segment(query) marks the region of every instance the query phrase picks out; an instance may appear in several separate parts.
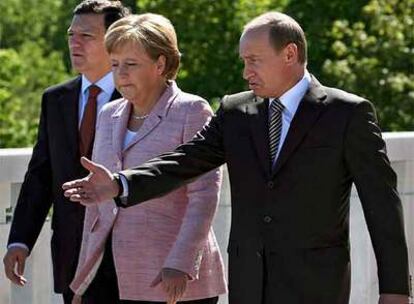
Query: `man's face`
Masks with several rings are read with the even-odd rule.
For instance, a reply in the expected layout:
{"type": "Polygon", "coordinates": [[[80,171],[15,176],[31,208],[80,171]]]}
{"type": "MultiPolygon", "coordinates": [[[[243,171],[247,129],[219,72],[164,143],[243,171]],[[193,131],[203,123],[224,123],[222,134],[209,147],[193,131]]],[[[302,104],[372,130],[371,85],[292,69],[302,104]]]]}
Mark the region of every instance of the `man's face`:
{"type": "Polygon", "coordinates": [[[261,30],[253,30],[243,34],[240,40],[239,52],[240,56],[244,63],[243,78],[247,80],[249,85],[249,88],[254,91],[255,95],[262,97],[279,97],[282,93],[284,89],[284,84],[286,81],[285,72],[288,67],[285,59],[286,55],[283,49],[277,52],[271,45],[269,39],[269,33],[267,29],[263,29],[261,30]]]}
{"type": "Polygon", "coordinates": [[[110,61],[109,56],[105,49],[104,42],[105,29],[104,22],[104,16],[97,14],[80,14],[73,17],[72,22],[68,30],[68,41],[70,53],[70,56],[73,68],[80,73],[85,74],[92,81],[99,79],[107,73],[110,69],[110,61]]]}

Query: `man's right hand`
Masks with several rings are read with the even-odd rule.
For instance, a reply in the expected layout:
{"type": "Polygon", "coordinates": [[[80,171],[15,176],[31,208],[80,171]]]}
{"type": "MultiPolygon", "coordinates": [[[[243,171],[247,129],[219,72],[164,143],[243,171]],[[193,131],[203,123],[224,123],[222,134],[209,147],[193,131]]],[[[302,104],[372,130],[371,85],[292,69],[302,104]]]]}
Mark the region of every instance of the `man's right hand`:
{"type": "Polygon", "coordinates": [[[4,267],[6,276],[14,283],[20,286],[24,286],[27,281],[23,276],[25,267],[25,263],[28,256],[28,252],[27,249],[19,247],[12,247],[8,249],[6,254],[3,259],[4,267]]]}
{"type": "Polygon", "coordinates": [[[82,166],[90,172],[88,176],[84,178],[64,183],[62,187],[64,191],[64,195],[72,201],[74,202],[78,202],[86,206],[101,203],[110,200],[116,196],[120,190],[118,185],[110,171],[103,166],[93,162],[82,156],[81,161],[82,166]]]}

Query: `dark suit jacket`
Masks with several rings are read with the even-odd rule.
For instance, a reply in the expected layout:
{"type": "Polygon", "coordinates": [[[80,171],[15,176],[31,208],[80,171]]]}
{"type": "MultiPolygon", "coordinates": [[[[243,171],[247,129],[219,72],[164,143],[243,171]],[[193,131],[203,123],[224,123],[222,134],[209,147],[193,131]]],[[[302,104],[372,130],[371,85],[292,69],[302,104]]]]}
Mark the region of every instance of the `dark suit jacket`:
{"type": "MultiPolygon", "coordinates": [[[[78,107],[81,84],[81,76],[64,83],[47,89],[42,96],[41,113],[38,132],[38,136],[17,203],[9,236],[8,244],[18,242],[26,244],[31,251],[37,239],[50,208],[53,204],[52,228],[53,232],[51,243],[55,290],[59,293],[66,291],[75,273],[82,234],[84,211],[84,207],[78,204],[73,204],[63,196],[62,185],[66,181],[86,176],[87,172],[81,167],[78,143],[78,107]]],[[[111,99],[115,99],[120,97],[119,93],[115,91],[111,99]]]]}
{"type": "Polygon", "coordinates": [[[401,206],[396,187],[396,176],[390,166],[372,105],[360,97],[335,89],[321,86],[313,77],[310,88],[301,102],[294,118],[274,169],[270,170],[267,128],[268,108],[267,101],[254,96],[251,91],[225,97],[218,112],[209,125],[190,142],[140,167],[120,172],[128,179],[129,193],[128,204],[134,204],[162,194],[226,162],[230,177],[232,205],[232,218],[230,238],[228,247],[230,304],[340,304],[348,303],[350,287],[349,224],[349,202],[352,182],[356,185],[359,194],[378,263],[380,293],[408,294],[408,261],[401,206]]]}

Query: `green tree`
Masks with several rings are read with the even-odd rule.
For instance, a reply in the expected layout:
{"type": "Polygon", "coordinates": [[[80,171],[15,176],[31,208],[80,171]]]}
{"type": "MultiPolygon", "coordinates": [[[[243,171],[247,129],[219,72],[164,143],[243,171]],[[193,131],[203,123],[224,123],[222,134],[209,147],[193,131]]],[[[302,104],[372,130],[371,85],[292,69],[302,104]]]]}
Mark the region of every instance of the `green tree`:
{"type": "Polygon", "coordinates": [[[347,20],[337,20],[330,29],[330,34],[334,41],[330,48],[327,58],[322,67],[324,75],[330,85],[341,87],[365,97],[370,100],[376,105],[381,125],[386,130],[414,130],[414,11],[414,0],[372,0],[362,8],[362,19],[352,23],[347,20]]]}
{"type": "MultiPolygon", "coordinates": [[[[180,86],[185,90],[201,95],[211,101],[216,101],[223,95],[246,89],[242,74],[242,64],[238,57],[238,41],[244,24],[253,17],[269,10],[284,11],[298,20],[306,32],[309,43],[309,69],[325,84],[341,88],[364,96],[375,103],[378,110],[381,123],[385,130],[414,130],[414,61],[413,14],[414,0],[356,0],[352,1],[332,0],[236,0],[232,1],[224,0],[123,0],[123,3],[131,7],[133,12],[152,12],[162,14],[171,19],[177,31],[182,58],[182,64],[178,79],[180,86]]],[[[1,0],[0,8],[0,147],[30,146],[34,143],[38,120],[41,94],[45,88],[70,77],[70,65],[68,53],[66,32],[72,18],[72,11],[81,0],[1,0]]]]}
{"type": "Polygon", "coordinates": [[[329,54],[330,46],[334,40],[330,34],[330,29],[335,21],[339,19],[346,20],[350,22],[355,22],[361,18],[361,8],[368,3],[369,0],[354,0],[350,1],[336,0],[324,1],[306,0],[296,1],[290,0],[284,12],[293,17],[301,25],[305,32],[307,37],[308,43],[309,62],[308,63],[309,70],[323,82],[325,81],[322,69],[323,64],[329,54]]]}
{"type": "Polygon", "coordinates": [[[279,5],[275,6],[272,0],[240,0],[236,1],[220,0],[200,0],[196,1],[164,0],[138,0],[137,5],[137,12],[151,12],[161,14],[169,18],[176,28],[180,49],[182,53],[182,63],[178,78],[180,85],[183,89],[200,95],[210,100],[217,99],[224,95],[245,89],[245,83],[241,77],[242,65],[238,55],[238,42],[243,25],[253,17],[270,9],[282,9],[284,1],[278,1],[279,5]]]}
{"type": "Polygon", "coordinates": [[[55,83],[62,81],[68,77],[60,52],[53,52],[46,55],[40,45],[34,42],[29,41],[22,44],[17,50],[9,49],[0,49],[0,86],[0,148],[15,147],[25,147],[34,145],[37,129],[40,107],[40,102],[42,91],[47,87],[55,83]]]}

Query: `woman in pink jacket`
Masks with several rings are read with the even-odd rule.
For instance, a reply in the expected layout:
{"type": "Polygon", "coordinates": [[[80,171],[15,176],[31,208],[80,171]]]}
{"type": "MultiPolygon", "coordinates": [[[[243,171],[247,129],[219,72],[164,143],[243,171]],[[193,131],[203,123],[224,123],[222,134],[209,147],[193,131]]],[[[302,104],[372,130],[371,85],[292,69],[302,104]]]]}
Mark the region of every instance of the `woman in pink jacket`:
{"type": "MultiPolygon", "coordinates": [[[[82,246],[77,271],[71,286],[76,296],[74,302],[89,304],[142,303],[164,303],[211,304],[217,303],[218,295],[226,292],[222,259],[211,225],[218,203],[221,173],[218,169],[207,174],[190,184],[164,196],[130,208],[118,208],[114,201],[87,207],[85,218],[82,246]]],[[[200,97],[181,91],[174,81],[179,66],[180,58],[175,31],[168,19],[156,14],[131,15],[110,26],[105,38],[106,46],[111,58],[116,86],[124,98],[105,105],[98,118],[93,154],[93,160],[104,165],[114,172],[140,164],[191,139],[213,115],[207,102],[200,97]]]]}

